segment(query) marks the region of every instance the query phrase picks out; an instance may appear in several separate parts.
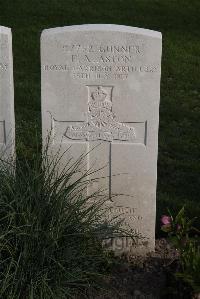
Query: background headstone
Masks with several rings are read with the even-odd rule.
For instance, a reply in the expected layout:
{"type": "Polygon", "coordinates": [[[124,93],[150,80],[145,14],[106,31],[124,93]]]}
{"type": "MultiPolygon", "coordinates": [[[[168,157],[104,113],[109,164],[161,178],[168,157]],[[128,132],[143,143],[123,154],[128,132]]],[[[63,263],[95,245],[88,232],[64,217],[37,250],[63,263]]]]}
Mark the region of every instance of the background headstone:
{"type": "Polygon", "coordinates": [[[15,130],[14,109],[14,98],[13,75],[13,68],[12,45],[12,36],[10,28],[0,26],[0,158],[7,159],[5,160],[14,158],[15,148],[15,130]]]}
{"type": "MultiPolygon", "coordinates": [[[[111,215],[122,215],[125,219],[125,223],[142,234],[146,238],[133,250],[141,254],[154,249],[155,241],[156,191],[157,168],[158,132],[159,112],[161,52],[161,33],[149,30],[131,27],[115,25],[80,25],[44,30],[41,39],[42,94],[42,116],[43,140],[45,140],[51,129],[52,137],[51,148],[55,154],[60,147],[63,151],[72,145],[71,152],[74,158],[78,157],[84,151],[89,151],[96,146],[98,146],[88,154],[88,168],[102,168],[97,175],[105,177],[90,186],[89,193],[101,187],[107,196],[111,215]]],[[[122,239],[114,241],[113,247],[117,252],[126,251],[129,247],[129,240],[122,239]]]]}

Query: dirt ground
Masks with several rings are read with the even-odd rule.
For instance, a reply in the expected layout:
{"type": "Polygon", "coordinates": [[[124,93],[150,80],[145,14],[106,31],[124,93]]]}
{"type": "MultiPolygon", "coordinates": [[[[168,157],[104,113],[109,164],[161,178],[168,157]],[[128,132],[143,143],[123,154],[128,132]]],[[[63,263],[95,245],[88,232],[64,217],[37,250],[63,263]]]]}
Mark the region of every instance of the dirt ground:
{"type": "Polygon", "coordinates": [[[180,282],[176,280],[173,274],[175,273],[179,266],[178,260],[179,256],[178,252],[164,239],[160,239],[156,241],[156,250],[150,254],[145,258],[139,257],[129,257],[129,259],[124,259],[123,263],[121,263],[114,269],[109,281],[109,290],[94,295],[94,292],[87,295],[88,299],[170,299],[177,298],[190,299],[192,296],[189,289],[180,282]]]}

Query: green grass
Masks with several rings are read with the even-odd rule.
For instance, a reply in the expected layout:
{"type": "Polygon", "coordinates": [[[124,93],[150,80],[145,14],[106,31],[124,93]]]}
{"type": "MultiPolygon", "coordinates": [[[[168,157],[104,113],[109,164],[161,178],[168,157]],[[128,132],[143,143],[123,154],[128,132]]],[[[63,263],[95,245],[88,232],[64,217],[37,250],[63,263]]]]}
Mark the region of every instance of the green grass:
{"type": "Polygon", "coordinates": [[[17,123],[18,152],[23,151],[29,156],[34,150],[36,142],[35,133],[36,128],[40,133],[40,79],[39,42],[40,34],[43,29],[58,26],[89,23],[108,23],[121,24],[157,30],[163,32],[163,48],[161,94],[159,146],[158,179],[158,216],[166,211],[167,205],[176,210],[184,203],[188,203],[188,209],[192,216],[200,214],[200,204],[199,200],[200,186],[200,124],[199,120],[200,112],[200,90],[199,77],[200,61],[199,57],[200,49],[199,29],[200,25],[200,0],[74,0],[0,0],[0,25],[12,27],[13,33],[16,119],[17,123]]]}

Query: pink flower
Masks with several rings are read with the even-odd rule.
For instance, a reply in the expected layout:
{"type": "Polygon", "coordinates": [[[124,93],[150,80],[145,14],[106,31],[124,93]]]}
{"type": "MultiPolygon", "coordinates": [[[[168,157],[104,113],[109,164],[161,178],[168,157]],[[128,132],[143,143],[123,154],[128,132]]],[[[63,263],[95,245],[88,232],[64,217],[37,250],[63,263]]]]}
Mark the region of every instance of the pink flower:
{"type": "Polygon", "coordinates": [[[163,225],[170,225],[172,221],[172,218],[170,216],[164,215],[161,217],[161,221],[163,225]]]}
{"type": "Polygon", "coordinates": [[[172,217],[165,215],[164,214],[161,218],[161,224],[162,222],[161,230],[168,233],[172,231],[172,219],[173,221],[172,217]]]}

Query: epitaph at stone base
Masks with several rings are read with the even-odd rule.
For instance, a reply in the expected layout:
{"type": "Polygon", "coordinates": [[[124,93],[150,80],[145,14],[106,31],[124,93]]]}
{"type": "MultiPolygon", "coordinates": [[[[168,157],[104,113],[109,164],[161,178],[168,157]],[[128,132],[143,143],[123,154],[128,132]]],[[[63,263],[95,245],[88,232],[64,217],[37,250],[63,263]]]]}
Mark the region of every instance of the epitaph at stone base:
{"type": "Polygon", "coordinates": [[[89,152],[87,165],[87,169],[94,168],[100,169],[99,176],[103,178],[98,182],[92,183],[88,189],[88,194],[100,188],[104,190],[110,206],[110,212],[107,217],[119,216],[125,218],[124,224],[134,229],[145,237],[139,244],[131,244],[129,239],[116,239],[112,245],[117,253],[129,251],[131,246],[133,251],[142,254],[153,250],[155,243],[156,189],[157,171],[158,128],[159,116],[161,50],[161,34],[154,31],[126,26],[98,24],[100,25],[82,25],[44,30],[41,37],[42,104],[42,118],[43,140],[45,141],[48,133],[52,131],[52,138],[51,151],[55,153],[60,149],[64,151],[70,147],[71,154],[75,159],[84,152],[89,152]]]}

